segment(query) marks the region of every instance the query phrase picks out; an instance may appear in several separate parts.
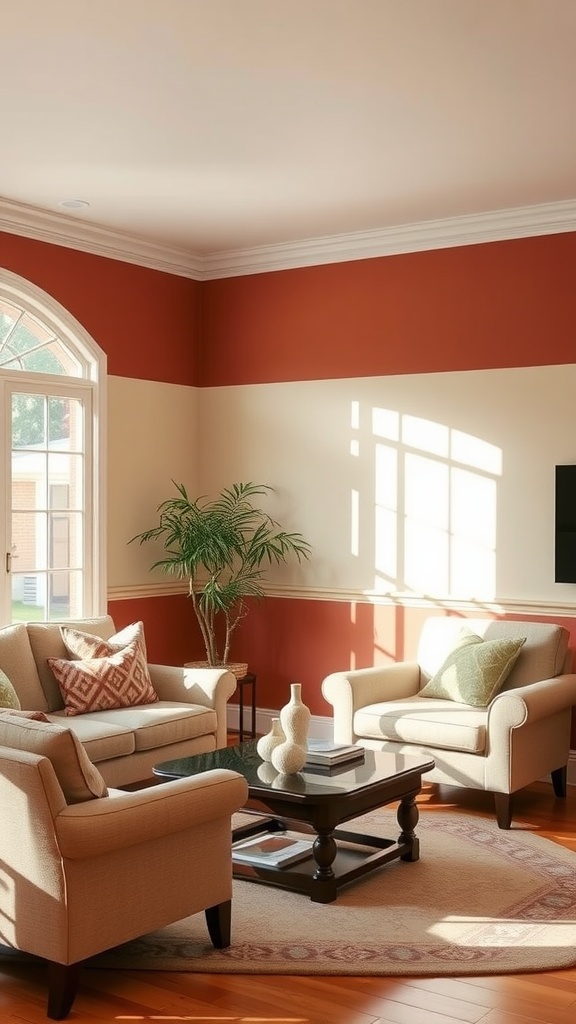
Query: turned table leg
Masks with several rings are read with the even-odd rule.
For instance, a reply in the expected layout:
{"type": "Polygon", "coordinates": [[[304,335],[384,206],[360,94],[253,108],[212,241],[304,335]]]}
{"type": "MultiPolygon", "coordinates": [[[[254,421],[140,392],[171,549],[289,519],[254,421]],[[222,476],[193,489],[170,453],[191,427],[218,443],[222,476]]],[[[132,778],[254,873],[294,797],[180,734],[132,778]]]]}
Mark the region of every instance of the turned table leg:
{"type": "Polygon", "coordinates": [[[402,798],[397,811],[397,817],[398,823],[401,829],[401,833],[398,840],[399,844],[405,844],[409,845],[409,849],[406,853],[402,854],[400,859],[406,861],[417,861],[419,858],[419,841],[415,834],[415,828],[419,819],[419,813],[415,801],[416,794],[414,793],[402,798]]]}
{"type": "Polygon", "coordinates": [[[317,866],[312,879],[310,892],[312,902],[327,903],[336,899],[337,891],[336,878],[332,867],[337,851],[337,846],[332,828],[324,830],[319,830],[312,848],[313,857],[317,866]]]}

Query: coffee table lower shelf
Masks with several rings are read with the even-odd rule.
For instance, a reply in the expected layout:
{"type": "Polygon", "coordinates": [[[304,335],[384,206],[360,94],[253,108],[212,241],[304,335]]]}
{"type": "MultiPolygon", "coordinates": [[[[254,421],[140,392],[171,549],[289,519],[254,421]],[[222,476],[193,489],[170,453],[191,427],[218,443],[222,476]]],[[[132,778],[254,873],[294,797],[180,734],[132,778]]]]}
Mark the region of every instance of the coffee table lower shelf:
{"type": "Polygon", "coordinates": [[[336,899],[338,889],[360,877],[396,859],[416,862],[419,858],[419,842],[413,832],[404,832],[395,840],[348,831],[338,828],[332,834],[318,835],[314,830],[303,832],[300,822],[297,831],[290,827],[290,823],[278,818],[259,819],[258,823],[243,825],[233,831],[233,842],[263,833],[287,832],[295,839],[313,839],[310,856],[291,865],[275,867],[233,861],[233,877],[307,894],[313,902],[328,903],[336,899]]]}

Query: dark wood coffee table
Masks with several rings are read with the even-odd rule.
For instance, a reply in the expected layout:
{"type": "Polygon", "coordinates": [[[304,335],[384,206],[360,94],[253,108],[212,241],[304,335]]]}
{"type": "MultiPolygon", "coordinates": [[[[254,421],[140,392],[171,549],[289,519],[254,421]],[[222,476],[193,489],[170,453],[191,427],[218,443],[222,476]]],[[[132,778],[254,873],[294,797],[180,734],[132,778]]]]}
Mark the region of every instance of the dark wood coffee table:
{"type": "Polygon", "coordinates": [[[419,843],[415,830],[419,815],[415,799],[421,788],[422,775],[435,767],[432,759],[366,750],[362,761],[331,772],[305,770],[293,776],[278,775],[272,766],[262,761],[256,751],[256,742],[252,741],[208,753],[161,763],[154,768],[155,775],[171,779],[185,777],[216,768],[232,769],[248,780],[249,796],[245,809],[259,818],[234,830],[233,841],[267,832],[291,831],[315,836],[310,858],[286,867],[276,868],[233,862],[233,876],[309,894],[312,901],[326,903],[334,901],[341,886],[393,860],[416,861],[419,857],[419,843]],[[397,818],[401,833],[397,839],[386,839],[343,830],[339,826],[365,813],[398,800],[397,818]]]}

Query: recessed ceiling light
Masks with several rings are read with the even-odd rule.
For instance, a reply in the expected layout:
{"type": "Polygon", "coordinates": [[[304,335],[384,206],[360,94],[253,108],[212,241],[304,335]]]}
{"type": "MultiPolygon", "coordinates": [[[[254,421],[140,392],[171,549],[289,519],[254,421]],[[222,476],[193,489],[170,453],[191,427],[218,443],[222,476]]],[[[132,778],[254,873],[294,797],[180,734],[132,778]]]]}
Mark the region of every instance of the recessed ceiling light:
{"type": "Polygon", "coordinates": [[[59,202],[59,206],[66,209],[81,209],[89,207],[90,203],[86,201],[79,199],[67,199],[59,202]]]}

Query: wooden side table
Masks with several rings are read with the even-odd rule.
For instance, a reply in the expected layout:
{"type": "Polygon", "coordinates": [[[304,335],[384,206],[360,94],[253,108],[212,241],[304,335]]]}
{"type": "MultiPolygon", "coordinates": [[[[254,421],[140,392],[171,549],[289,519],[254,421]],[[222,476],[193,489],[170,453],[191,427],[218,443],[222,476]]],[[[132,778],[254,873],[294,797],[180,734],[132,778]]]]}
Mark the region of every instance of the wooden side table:
{"type": "Polygon", "coordinates": [[[251,687],[251,726],[249,739],[256,739],[256,675],[249,672],[244,677],[236,679],[239,689],[239,742],[243,742],[245,737],[244,722],[245,698],[245,687],[251,687]]]}

